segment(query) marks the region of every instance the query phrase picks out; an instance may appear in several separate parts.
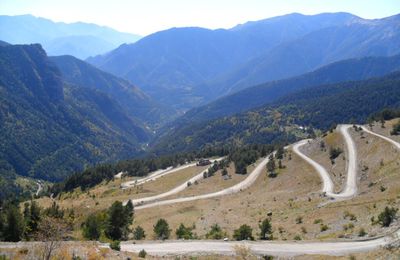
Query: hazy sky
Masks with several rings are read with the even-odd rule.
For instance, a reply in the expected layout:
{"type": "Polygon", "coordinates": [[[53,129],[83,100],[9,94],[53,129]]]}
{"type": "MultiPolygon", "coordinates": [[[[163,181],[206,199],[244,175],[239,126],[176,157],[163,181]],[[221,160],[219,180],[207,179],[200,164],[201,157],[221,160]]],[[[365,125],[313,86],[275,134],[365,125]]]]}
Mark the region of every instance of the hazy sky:
{"type": "Polygon", "coordinates": [[[90,22],[111,27],[117,30],[145,35],[157,31],[172,27],[195,26],[210,28],[230,28],[237,24],[252,20],[257,20],[274,16],[295,12],[306,14],[314,14],[324,12],[336,12],[340,11],[349,12],[365,18],[380,18],[400,13],[400,0],[0,0],[0,14],[12,15],[27,14],[48,18],[54,21],[73,22],[79,21],[90,22]]]}

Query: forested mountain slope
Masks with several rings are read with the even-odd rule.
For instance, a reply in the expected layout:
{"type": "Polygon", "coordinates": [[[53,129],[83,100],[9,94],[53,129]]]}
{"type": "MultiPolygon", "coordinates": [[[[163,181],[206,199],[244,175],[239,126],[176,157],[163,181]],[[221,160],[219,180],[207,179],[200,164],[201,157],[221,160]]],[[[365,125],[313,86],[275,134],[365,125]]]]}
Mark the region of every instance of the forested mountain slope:
{"type": "Polygon", "coordinates": [[[181,110],[186,110],[205,103],[227,94],[252,86],[273,80],[277,80],[300,75],[339,60],[372,56],[391,56],[399,53],[400,39],[400,16],[396,16],[374,20],[363,19],[346,13],[330,13],[311,16],[292,14],[244,24],[228,30],[211,30],[199,28],[175,28],[150,35],[133,44],[123,45],[107,54],[88,59],[92,63],[100,68],[132,81],[157,100],[181,110]]]}
{"type": "Polygon", "coordinates": [[[272,102],[285,95],[299,90],[308,88],[319,85],[335,83],[353,80],[361,80],[384,75],[400,69],[400,55],[388,57],[369,57],[345,60],[333,63],[306,74],[292,78],[276,81],[269,82],[242,90],[235,93],[218,99],[206,105],[191,109],[183,116],[179,118],[168,126],[186,124],[190,122],[197,122],[230,115],[261,106],[272,102]]]}
{"type": "Polygon", "coordinates": [[[287,95],[268,105],[235,115],[202,122],[189,124],[171,131],[153,145],[153,153],[167,153],[172,151],[191,150],[210,145],[219,145],[231,143],[237,144],[250,143],[270,143],[286,141],[290,142],[295,140],[298,133],[304,132],[305,126],[310,132],[310,127],[325,130],[336,124],[343,123],[363,123],[369,115],[385,108],[400,108],[400,71],[385,76],[361,81],[357,81],[318,86],[287,95]]]}
{"type": "Polygon", "coordinates": [[[49,180],[59,180],[75,171],[83,169],[85,165],[131,157],[141,152],[141,145],[149,140],[149,134],[142,125],[134,120],[112,99],[107,95],[95,89],[85,88],[65,83],[59,70],[55,64],[49,60],[45,52],[40,45],[11,45],[0,48],[0,133],[0,175],[15,174],[49,180]]]}
{"type": "Polygon", "coordinates": [[[210,99],[221,93],[221,88],[217,85],[207,86],[210,81],[219,76],[234,70],[240,65],[245,64],[253,58],[257,57],[282,43],[296,39],[316,30],[335,25],[342,25],[359,18],[347,13],[336,13],[334,14],[323,14],[312,16],[293,14],[247,23],[228,30],[223,29],[211,30],[200,28],[175,28],[155,33],[144,38],[133,44],[123,45],[107,54],[88,59],[92,63],[100,68],[130,80],[139,86],[148,94],[165,103],[173,105],[178,108],[185,109],[190,108],[210,99]]]}
{"type": "Polygon", "coordinates": [[[104,72],[89,64],[72,56],[54,56],[49,59],[54,62],[60,70],[65,81],[71,84],[86,88],[95,89],[100,91],[110,96],[122,107],[127,111],[130,116],[150,125],[157,125],[170,118],[174,117],[176,112],[171,108],[159,104],[128,81],[117,77],[109,73],[104,72]]]}
{"type": "Polygon", "coordinates": [[[317,68],[339,60],[369,56],[391,56],[399,53],[400,39],[400,15],[396,15],[391,17],[373,20],[359,19],[355,19],[345,24],[340,24],[319,29],[311,32],[294,40],[285,42],[273,48],[267,52],[255,58],[247,63],[210,83],[208,87],[213,88],[217,86],[222,90],[221,94],[232,92],[254,85],[268,81],[282,79],[303,74],[317,68]]]}

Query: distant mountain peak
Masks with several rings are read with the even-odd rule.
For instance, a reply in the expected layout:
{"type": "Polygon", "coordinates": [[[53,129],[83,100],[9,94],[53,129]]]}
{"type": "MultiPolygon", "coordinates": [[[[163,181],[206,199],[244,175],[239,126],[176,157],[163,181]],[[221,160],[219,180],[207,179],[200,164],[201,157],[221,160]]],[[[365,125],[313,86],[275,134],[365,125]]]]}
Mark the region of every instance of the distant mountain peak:
{"type": "Polygon", "coordinates": [[[13,44],[20,44],[41,43],[46,50],[51,55],[60,55],[69,54],[83,59],[92,56],[108,52],[116,48],[123,43],[131,43],[136,41],[142,37],[138,35],[120,32],[109,27],[96,25],[92,23],[78,22],[73,23],[55,22],[49,19],[26,14],[15,16],[0,15],[0,39],[13,44]]]}

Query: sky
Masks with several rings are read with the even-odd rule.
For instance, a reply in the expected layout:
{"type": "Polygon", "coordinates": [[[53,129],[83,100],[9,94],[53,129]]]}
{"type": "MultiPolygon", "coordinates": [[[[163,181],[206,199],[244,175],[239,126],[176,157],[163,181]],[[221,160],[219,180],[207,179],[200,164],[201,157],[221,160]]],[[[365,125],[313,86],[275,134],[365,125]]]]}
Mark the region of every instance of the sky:
{"type": "Polygon", "coordinates": [[[381,18],[400,13],[400,0],[0,0],[0,15],[14,15],[29,14],[50,19],[59,22],[88,22],[111,27],[120,31],[138,34],[144,36],[154,32],[174,27],[198,26],[212,29],[221,28],[230,28],[238,24],[248,21],[252,21],[295,12],[306,14],[315,14],[325,12],[349,12],[364,18],[381,18]]]}

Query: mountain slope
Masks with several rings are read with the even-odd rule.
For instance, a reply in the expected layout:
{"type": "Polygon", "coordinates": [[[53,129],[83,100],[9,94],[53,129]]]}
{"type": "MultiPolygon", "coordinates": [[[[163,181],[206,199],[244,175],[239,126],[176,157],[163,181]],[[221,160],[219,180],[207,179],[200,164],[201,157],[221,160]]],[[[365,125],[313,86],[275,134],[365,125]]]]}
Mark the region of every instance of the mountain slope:
{"type": "Polygon", "coordinates": [[[104,72],[85,62],[70,56],[59,56],[55,57],[50,57],[50,60],[54,62],[60,70],[65,81],[71,84],[86,88],[96,89],[110,96],[122,107],[127,111],[130,116],[135,118],[152,126],[162,123],[168,119],[175,116],[175,111],[172,109],[158,104],[139,89],[126,80],[124,80],[106,72],[104,72]]]}
{"type": "Polygon", "coordinates": [[[325,130],[329,129],[334,124],[351,122],[358,123],[364,122],[369,115],[385,108],[400,108],[400,71],[389,75],[373,79],[318,86],[287,95],[268,105],[232,116],[225,117],[208,121],[189,124],[172,130],[152,146],[153,152],[157,154],[166,153],[173,151],[192,150],[209,145],[256,143],[291,142],[295,140],[297,134],[304,131],[298,126],[305,126],[325,130]]]}
{"type": "Polygon", "coordinates": [[[178,102],[177,108],[183,109],[197,105],[204,94],[198,93],[195,87],[216,75],[220,71],[232,67],[236,60],[240,59],[244,56],[253,56],[248,52],[240,49],[241,38],[234,33],[224,30],[215,31],[199,28],[174,28],[169,30],[156,33],[146,37],[134,44],[121,46],[115,50],[103,56],[99,56],[87,60],[100,68],[135,82],[148,94],[164,103],[171,104],[178,102]]]}
{"type": "Polygon", "coordinates": [[[0,34],[1,39],[12,44],[18,44],[41,43],[46,50],[51,55],[63,55],[67,54],[82,58],[86,58],[93,55],[104,53],[113,49],[124,43],[131,43],[136,41],[141,37],[136,35],[126,33],[122,33],[107,27],[100,26],[93,24],[84,23],[80,22],[68,24],[59,22],[54,22],[50,20],[29,15],[8,16],[2,15],[0,18],[0,34]]]}
{"type": "Polygon", "coordinates": [[[149,133],[138,123],[126,114],[124,110],[107,95],[97,90],[73,86],[63,82],[61,74],[55,64],[49,60],[41,45],[11,45],[0,48],[0,129],[1,133],[0,140],[1,145],[0,150],[1,174],[11,173],[49,180],[59,180],[75,171],[84,169],[85,165],[131,157],[141,152],[141,144],[148,141],[149,133]]]}
{"type": "Polygon", "coordinates": [[[295,40],[283,43],[235,70],[231,71],[228,75],[224,75],[212,82],[209,87],[217,86],[222,88],[224,93],[232,92],[267,81],[281,79],[297,75],[299,75],[335,61],[366,56],[391,56],[399,53],[398,46],[400,46],[400,15],[377,20],[366,20],[358,19],[344,25],[333,26],[314,31],[306,35],[295,40]]]}
{"type": "Polygon", "coordinates": [[[88,61],[102,69],[135,82],[147,93],[156,99],[180,109],[187,109],[213,98],[222,92],[218,85],[207,86],[210,81],[235,69],[239,66],[246,63],[282,43],[305,35],[315,30],[334,25],[342,25],[359,18],[348,14],[338,13],[340,14],[324,14],[313,16],[306,16],[298,14],[293,14],[238,26],[230,30],[211,30],[199,28],[175,28],[150,35],[133,44],[123,45],[107,54],[88,59],[88,61]]]}
{"type": "Polygon", "coordinates": [[[373,77],[381,76],[395,71],[400,70],[400,55],[389,57],[369,57],[345,60],[333,63],[306,74],[297,77],[271,82],[248,88],[218,99],[206,105],[192,109],[174,122],[176,124],[207,120],[230,115],[261,106],[271,102],[289,93],[319,85],[335,83],[346,81],[367,79],[373,77]]]}

